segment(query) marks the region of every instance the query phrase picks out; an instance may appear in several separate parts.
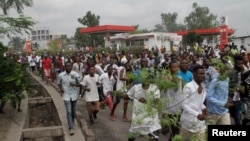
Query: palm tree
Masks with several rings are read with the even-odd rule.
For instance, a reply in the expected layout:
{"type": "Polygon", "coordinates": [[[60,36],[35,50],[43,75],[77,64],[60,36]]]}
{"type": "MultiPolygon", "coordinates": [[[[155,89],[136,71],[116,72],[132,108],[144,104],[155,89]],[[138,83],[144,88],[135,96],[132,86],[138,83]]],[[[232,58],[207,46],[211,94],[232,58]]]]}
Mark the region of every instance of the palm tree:
{"type": "Polygon", "coordinates": [[[16,10],[19,14],[23,14],[23,12],[24,6],[31,7],[33,6],[33,0],[0,0],[0,7],[2,10],[5,16],[6,15],[8,14],[8,10],[11,9],[15,8],[16,10]]]}

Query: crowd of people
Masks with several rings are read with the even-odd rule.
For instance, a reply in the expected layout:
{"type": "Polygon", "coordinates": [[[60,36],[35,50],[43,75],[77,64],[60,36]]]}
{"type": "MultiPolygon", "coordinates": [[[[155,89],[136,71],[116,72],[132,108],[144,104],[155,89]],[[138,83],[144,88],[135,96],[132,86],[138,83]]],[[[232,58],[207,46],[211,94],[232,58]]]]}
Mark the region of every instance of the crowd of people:
{"type": "Polygon", "coordinates": [[[250,78],[250,69],[249,54],[243,46],[239,51],[235,45],[228,45],[221,49],[214,47],[202,47],[202,52],[197,52],[195,47],[191,52],[181,48],[179,50],[171,52],[167,52],[163,49],[142,49],[140,53],[135,54],[132,50],[117,52],[100,52],[96,51],[90,52],[78,52],[72,55],[61,55],[51,56],[46,52],[40,57],[34,54],[28,57],[28,62],[33,73],[37,70],[42,78],[48,84],[55,80],[57,80],[66,108],[70,135],[74,134],[74,122],[77,98],[84,96],[90,124],[94,123],[100,109],[108,105],[111,121],[116,120],[115,109],[122,99],[123,101],[123,120],[131,122],[129,141],[134,141],[138,135],[148,135],[151,140],[159,140],[159,133],[164,133],[164,130],[171,132],[172,136],[180,134],[186,140],[191,140],[194,136],[201,141],[205,140],[205,132],[207,128],[206,124],[227,125],[233,124],[238,125],[245,124],[249,121],[245,116],[247,113],[247,101],[249,100],[250,78]],[[177,87],[165,90],[161,90],[155,83],[154,76],[158,70],[167,70],[170,72],[164,78],[171,81],[177,81],[177,87]],[[150,100],[148,93],[151,93],[155,102],[162,101],[162,108],[158,109],[151,105],[153,114],[148,114],[146,110],[141,111],[150,100]],[[142,79],[131,81],[127,74],[132,73],[140,77],[141,72],[144,68],[148,70],[149,76],[148,80],[142,79]],[[164,125],[160,121],[166,117],[172,119],[176,119],[176,124],[164,125]],[[133,106],[132,118],[127,116],[127,109],[132,98],[133,106]],[[224,65],[223,69],[212,61],[216,59],[224,65]],[[122,91],[122,95],[115,95],[115,91],[122,91]],[[143,121],[138,122],[139,118],[143,121]],[[231,60],[225,57],[233,58],[231,60]]]}

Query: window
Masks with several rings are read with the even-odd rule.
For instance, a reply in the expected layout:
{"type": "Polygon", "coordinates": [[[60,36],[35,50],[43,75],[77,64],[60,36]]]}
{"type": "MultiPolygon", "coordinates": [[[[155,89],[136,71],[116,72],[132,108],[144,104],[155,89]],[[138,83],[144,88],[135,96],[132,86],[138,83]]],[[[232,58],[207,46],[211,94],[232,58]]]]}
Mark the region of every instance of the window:
{"type": "Polygon", "coordinates": [[[32,35],[36,35],[36,31],[32,31],[31,33],[32,35]]]}

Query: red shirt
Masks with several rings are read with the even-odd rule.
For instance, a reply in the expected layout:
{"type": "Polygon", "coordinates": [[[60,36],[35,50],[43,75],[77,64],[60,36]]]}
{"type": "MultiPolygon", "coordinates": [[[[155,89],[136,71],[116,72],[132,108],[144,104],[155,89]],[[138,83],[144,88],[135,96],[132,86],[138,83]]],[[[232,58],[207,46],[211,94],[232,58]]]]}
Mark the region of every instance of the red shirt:
{"type": "Polygon", "coordinates": [[[43,70],[44,69],[51,69],[51,59],[47,57],[48,58],[44,58],[42,61],[43,70]]]}
{"type": "Polygon", "coordinates": [[[58,59],[60,58],[56,59],[56,66],[58,69],[62,69],[63,67],[62,59],[58,59]]]}

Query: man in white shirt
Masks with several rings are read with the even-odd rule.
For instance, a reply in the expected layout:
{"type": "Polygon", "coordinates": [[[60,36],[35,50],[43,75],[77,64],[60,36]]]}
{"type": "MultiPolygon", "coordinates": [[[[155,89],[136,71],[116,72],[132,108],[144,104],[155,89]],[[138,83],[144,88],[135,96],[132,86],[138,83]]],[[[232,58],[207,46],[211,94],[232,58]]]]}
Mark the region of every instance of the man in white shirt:
{"type": "MultiPolygon", "coordinates": [[[[72,70],[76,72],[81,76],[82,76],[84,67],[84,65],[81,61],[81,57],[80,56],[76,56],[76,61],[77,62],[73,63],[73,67],[72,70]]],[[[81,86],[78,88],[78,92],[80,96],[82,92],[82,87],[81,86]]]]}
{"type": "MultiPolygon", "coordinates": [[[[118,67],[117,78],[116,89],[117,91],[121,91],[125,93],[127,92],[126,85],[127,80],[128,82],[128,78],[126,76],[126,68],[125,68],[128,61],[124,56],[121,60],[121,66],[118,67]]],[[[113,108],[110,114],[111,116],[111,120],[114,121],[116,117],[114,113],[117,106],[120,102],[121,98],[122,99],[124,100],[123,111],[123,121],[130,121],[130,120],[127,116],[127,110],[129,99],[130,98],[119,96],[120,95],[116,95],[114,99],[115,99],[115,101],[113,107],[113,108]]]]}
{"type": "Polygon", "coordinates": [[[59,74],[58,78],[58,82],[57,82],[61,92],[62,95],[63,93],[63,98],[65,106],[67,113],[67,117],[69,129],[70,135],[73,135],[74,133],[74,129],[73,125],[75,116],[76,105],[78,96],[78,88],[80,85],[76,83],[79,82],[82,78],[79,74],[74,71],[72,71],[72,63],[68,62],[65,65],[65,71],[59,74]]]}
{"type": "Polygon", "coordinates": [[[196,65],[193,69],[193,80],[185,85],[183,89],[184,100],[182,105],[183,111],[180,118],[180,127],[181,125],[180,133],[184,139],[185,140],[191,140],[191,138],[195,137],[197,141],[205,141],[205,133],[207,126],[206,128],[205,120],[207,112],[206,106],[204,104],[205,99],[207,91],[204,83],[205,75],[205,71],[204,67],[200,65],[196,65]]]}
{"type": "Polygon", "coordinates": [[[103,89],[103,93],[105,97],[105,99],[101,102],[103,105],[108,104],[108,105],[110,109],[110,113],[113,107],[112,97],[111,94],[113,90],[113,87],[116,82],[116,77],[114,73],[113,75],[113,70],[112,66],[108,66],[107,71],[107,73],[102,74],[100,77],[100,84],[101,84],[103,89]]]}
{"type": "Polygon", "coordinates": [[[100,108],[99,97],[98,90],[97,88],[99,84],[99,75],[95,73],[95,69],[94,65],[89,67],[89,74],[85,76],[80,84],[83,86],[83,90],[85,91],[85,99],[87,108],[90,121],[91,124],[95,123],[94,122],[93,118],[96,119],[97,117],[97,113],[98,113],[100,108]]]}

